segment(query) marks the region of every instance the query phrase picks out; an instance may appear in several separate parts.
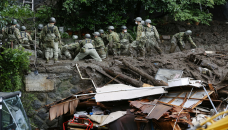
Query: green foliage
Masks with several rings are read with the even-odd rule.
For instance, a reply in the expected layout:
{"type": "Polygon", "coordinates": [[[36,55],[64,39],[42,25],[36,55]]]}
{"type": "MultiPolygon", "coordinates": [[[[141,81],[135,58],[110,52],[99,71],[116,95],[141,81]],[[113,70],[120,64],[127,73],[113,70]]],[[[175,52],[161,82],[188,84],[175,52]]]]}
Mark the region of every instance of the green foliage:
{"type": "Polygon", "coordinates": [[[16,91],[21,90],[22,84],[23,82],[24,72],[29,70],[29,56],[32,55],[28,52],[24,51],[24,49],[6,49],[1,53],[0,58],[0,91],[16,91]]]}
{"type": "Polygon", "coordinates": [[[42,23],[46,23],[49,19],[51,16],[53,12],[52,8],[49,6],[44,5],[40,7],[35,14],[36,17],[39,18],[39,22],[42,23]]]}
{"type": "Polygon", "coordinates": [[[64,32],[65,33],[61,33],[61,38],[70,38],[70,35],[68,33],[64,32]]]}

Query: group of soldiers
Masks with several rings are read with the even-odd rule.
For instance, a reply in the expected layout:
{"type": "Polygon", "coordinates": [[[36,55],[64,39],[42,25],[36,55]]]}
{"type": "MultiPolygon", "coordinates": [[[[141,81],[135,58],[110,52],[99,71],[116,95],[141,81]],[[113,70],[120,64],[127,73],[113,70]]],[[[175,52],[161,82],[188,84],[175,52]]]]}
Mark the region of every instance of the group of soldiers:
{"type": "MultiPolygon", "coordinates": [[[[72,37],[74,41],[73,43],[65,45],[61,40],[61,36],[57,26],[55,26],[56,20],[54,17],[51,17],[48,24],[45,26],[39,23],[37,30],[30,34],[26,32],[26,26],[19,27],[21,26],[17,22],[17,20],[13,19],[10,26],[2,28],[0,38],[2,39],[3,47],[8,48],[20,49],[22,47],[29,49],[34,49],[37,51],[37,55],[43,58],[45,57],[47,64],[51,58],[54,58],[54,62],[57,62],[59,57],[61,58],[63,54],[68,59],[72,59],[75,54],[74,61],[78,61],[89,55],[94,59],[98,61],[101,61],[107,57],[110,52],[113,56],[128,55],[132,57],[134,56],[134,52],[136,52],[138,57],[145,57],[145,53],[148,53],[148,55],[153,55],[152,48],[153,48],[160,54],[164,53],[159,46],[161,42],[159,34],[155,26],[151,25],[151,20],[147,18],[144,22],[140,16],[135,19],[135,23],[137,26],[137,32],[136,41],[127,31],[127,26],[121,26],[121,30],[123,31],[118,34],[114,30],[116,29],[112,26],[108,26],[108,33],[105,33],[103,29],[99,29],[98,31],[93,33],[94,38],[93,41],[90,34],[85,34],[85,39],[81,40],[77,43],[78,35],[73,35],[72,37]]],[[[174,35],[171,40],[171,44],[170,53],[174,52],[178,45],[181,51],[185,50],[185,41],[189,41],[193,47],[197,47],[196,46],[191,37],[192,31],[188,30],[185,32],[181,32],[174,35]]]]}

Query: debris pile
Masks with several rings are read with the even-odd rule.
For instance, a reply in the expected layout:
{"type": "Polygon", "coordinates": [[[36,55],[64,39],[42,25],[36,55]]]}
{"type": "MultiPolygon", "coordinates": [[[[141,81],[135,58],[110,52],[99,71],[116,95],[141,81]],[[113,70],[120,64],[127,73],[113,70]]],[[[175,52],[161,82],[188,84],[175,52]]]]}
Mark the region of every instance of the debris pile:
{"type": "MultiPolygon", "coordinates": [[[[75,67],[75,72],[80,74],[82,80],[87,80],[92,84],[94,88],[71,96],[63,100],[44,106],[49,112],[50,120],[67,113],[71,115],[66,121],[63,126],[65,128],[76,128],[80,127],[84,129],[100,128],[107,129],[120,129],[124,128],[135,129],[173,129],[177,130],[203,126],[200,124],[208,118],[221,112],[227,110],[227,96],[228,92],[227,81],[227,61],[225,53],[220,52],[207,51],[200,49],[189,50],[168,55],[165,54],[145,59],[135,59],[127,57],[120,57],[110,58],[102,62],[97,62],[93,60],[86,60],[86,62],[78,62],[75,67]],[[102,75],[106,82],[95,81],[93,77],[97,75],[102,75]]],[[[221,120],[227,120],[224,113],[223,117],[214,119],[214,123],[221,120]]],[[[203,123],[204,126],[209,124],[203,123]]]]}

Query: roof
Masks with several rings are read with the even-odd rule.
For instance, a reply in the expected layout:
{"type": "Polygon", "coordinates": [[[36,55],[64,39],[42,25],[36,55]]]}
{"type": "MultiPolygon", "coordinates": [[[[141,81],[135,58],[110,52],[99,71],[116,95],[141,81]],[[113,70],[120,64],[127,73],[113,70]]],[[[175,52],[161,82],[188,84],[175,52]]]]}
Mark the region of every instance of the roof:
{"type": "Polygon", "coordinates": [[[18,91],[15,91],[17,92],[0,92],[0,97],[4,98],[2,99],[6,99],[12,97],[13,97],[20,94],[22,92],[18,91]]]}

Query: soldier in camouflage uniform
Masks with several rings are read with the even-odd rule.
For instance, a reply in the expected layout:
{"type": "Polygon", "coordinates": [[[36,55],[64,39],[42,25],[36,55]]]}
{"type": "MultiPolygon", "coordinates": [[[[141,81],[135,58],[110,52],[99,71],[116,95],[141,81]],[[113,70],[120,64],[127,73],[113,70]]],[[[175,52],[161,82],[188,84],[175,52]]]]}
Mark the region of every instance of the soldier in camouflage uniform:
{"type": "Polygon", "coordinates": [[[17,27],[20,31],[20,24],[16,24],[16,29],[17,27]]]}
{"type": "MultiPolygon", "coordinates": [[[[135,20],[135,24],[139,25],[138,26],[137,29],[137,33],[136,40],[132,42],[131,47],[133,51],[133,49],[136,50],[138,52],[139,52],[140,57],[145,57],[145,42],[146,44],[145,29],[146,29],[142,24],[141,22],[143,21],[141,17],[137,17],[135,20]]],[[[131,57],[133,57],[133,53],[131,53],[131,57]]]]}
{"type": "Polygon", "coordinates": [[[19,44],[23,43],[22,42],[22,39],[21,38],[19,29],[16,28],[17,20],[15,19],[14,18],[11,22],[11,26],[9,27],[4,28],[3,31],[3,40],[1,41],[5,41],[6,38],[7,40],[8,41],[3,43],[5,44],[3,46],[6,48],[12,48],[17,49],[19,48],[19,44]]]}
{"type": "Polygon", "coordinates": [[[158,43],[161,43],[159,35],[157,30],[156,27],[151,25],[151,21],[152,20],[149,19],[145,20],[145,24],[147,25],[146,31],[145,33],[147,41],[146,42],[146,49],[149,54],[152,54],[152,47],[154,47],[156,51],[160,54],[162,54],[162,51],[159,46],[158,43]]]}
{"type": "Polygon", "coordinates": [[[94,37],[94,43],[93,43],[95,46],[95,48],[97,52],[102,59],[105,59],[106,57],[106,53],[104,49],[105,49],[105,46],[103,41],[101,37],[100,36],[99,38],[100,34],[99,32],[95,32],[93,33],[94,37]]]}
{"type": "Polygon", "coordinates": [[[108,47],[112,52],[114,57],[115,56],[120,55],[120,42],[119,35],[115,32],[114,31],[114,27],[113,26],[109,26],[108,29],[109,31],[108,42],[109,40],[108,47]]]}
{"type": "Polygon", "coordinates": [[[74,41],[75,42],[68,45],[64,45],[62,49],[62,54],[66,56],[67,59],[72,59],[72,56],[79,53],[80,51],[80,44],[77,42],[75,41],[79,38],[78,37],[77,35],[73,35],[72,38],[74,41]]]}
{"type": "Polygon", "coordinates": [[[80,42],[80,46],[81,48],[79,54],[75,57],[74,61],[78,61],[82,59],[88,55],[89,55],[94,59],[97,61],[102,61],[102,60],[95,49],[93,44],[92,43],[94,42],[92,42],[90,34],[86,34],[85,37],[85,39],[80,42]]]}
{"type": "Polygon", "coordinates": [[[105,47],[105,49],[104,49],[106,53],[107,56],[106,57],[108,56],[108,34],[105,33],[103,29],[99,29],[98,32],[100,33],[100,37],[101,37],[104,43],[105,47]]]}
{"type": "Polygon", "coordinates": [[[37,30],[36,30],[31,33],[31,37],[32,37],[34,44],[36,39],[36,44],[37,56],[41,58],[44,58],[44,53],[42,43],[43,43],[41,39],[41,32],[43,28],[43,24],[39,24],[37,28],[37,30]]]}
{"type": "Polygon", "coordinates": [[[121,26],[122,33],[121,31],[119,34],[120,41],[121,47],[121,54],[124,53],[122,54],[127,54],[130,50],[130,54],[133,53],[131,48],[130,47],[130,42],[131,44],[134,40],[131,35],[127,32],[127,27],[125,26],[121,26]]]}
{"type": "Polygon", "coordinates": [[[183,42],[189,41],[194,48],[195,48],[197,47],[195,43],[193,41],[191,37],[192,31],[190,30],[188,30],[185,32],[176,33],[175,36],[174,34],[171,40],[171,44],[170,53],[173,53],[175,51],[177,44],[182,52],[183,51],[185,50],[184,45],[185,47],[185,43],[183,42]]]}
{"type": "Polygon", "coordinates": [[[54,62],[57,62],[58,60],[58,46],[61,40],[61,37],[57,26],[53,25],[57,22],[56,21],[54,17],[51,17],[49,21],[49,24],[45,26],[42,30],[41,35],[41,40],[44,41],[43,46],[45,53],[46,62],[48,63],[50,58],[51,58],[52,54],[51,53],[54,53],[54,62]],[[53,52],[52,51],[53,49],[53,52]]]}
{"type": "Polygon", "coordinates": [[[31,49],[30,45],[28,44],[32,44],[33,46],[33,42],[31,37],[29,33],[26,32],[26,28],[27,27],[23,26],[22,25],[20,35],[22,39],[22,43],[23,45],[22,46],[27,49],[31,49]]]}

